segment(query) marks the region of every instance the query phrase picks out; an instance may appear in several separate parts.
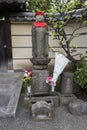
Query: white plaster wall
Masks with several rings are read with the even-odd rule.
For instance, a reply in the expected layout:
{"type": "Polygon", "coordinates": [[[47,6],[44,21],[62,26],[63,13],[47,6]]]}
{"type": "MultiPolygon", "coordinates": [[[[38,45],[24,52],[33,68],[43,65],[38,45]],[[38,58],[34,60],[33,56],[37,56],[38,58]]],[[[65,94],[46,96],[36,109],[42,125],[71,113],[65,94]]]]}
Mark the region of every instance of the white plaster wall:
{"type": "MultiPolygon", "coordinates": [[[[25,23],[21,22],[13,22],[15,23],[11,23],[11,33],[12,47],[13,63],[13,68],[14,70],[19,69],[27,68],[32,67],[32,62],[31,64],[30,59],[32,56],[32,40],[31,33],[32,23],[24,22],[25,23]]],[[[50,67],[53,63],[54,65],[54,52],[52,51],[59,52],[64,52],[63,50],[58,43],[58,40],[54,40],[52,36],[49,36],[49,45],[51,49],[49,49],[49,57],[52,58],[51,63],[50,61],[49,65],[50,67]]],[[[87,35],[82,36],[78,37],[73,40],[72,41],[72,45],[75,44],[77,44],[79,54],[80,52],[84,52],[83,53],[87,50],[87,35]]],[[[76,28],[78,24],[77,25],[75,24],[69,24],[68,27],[65,28],[67,33],[70,34],[73,30],[74,29],[76,28]]],[[[80,33],[87,32],[87,28],[84,28],[80,29],[80,33]]]]}

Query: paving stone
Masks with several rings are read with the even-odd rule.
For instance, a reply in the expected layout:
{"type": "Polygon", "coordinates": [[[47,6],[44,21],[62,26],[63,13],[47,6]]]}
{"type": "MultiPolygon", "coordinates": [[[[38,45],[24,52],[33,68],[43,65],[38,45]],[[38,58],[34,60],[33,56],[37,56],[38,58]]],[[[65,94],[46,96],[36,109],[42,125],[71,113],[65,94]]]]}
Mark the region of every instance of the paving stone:
{"type": "Polygon", "coordinates": [[[4,73],[0,72],[0,117],[15,117],[17,107],[18,103],[21,90],[22,86],[22,83],[23,73],[15,73],[17,72],[13,73],[4,73]]]}
{"type": "Polygon", "coordinates": [[[67,107],[66,106],[62,106],[62,105],[56,108],[56,110],[53,110],[54,114],[54,116],[52,120],[46,121],[33,121],[31,115],[29,114],[29,110],[27,111],[25,111],[25,108],[23,100],[24,99],[23,92],[22,95],[20,97],[19,103],[17,111],[16,116],[15,118],[0,118],[0,130],[87,130],[87,116],[83,115],[85,116],[75,116],[71,114],[70,113],[67,109],[67,107]]]}

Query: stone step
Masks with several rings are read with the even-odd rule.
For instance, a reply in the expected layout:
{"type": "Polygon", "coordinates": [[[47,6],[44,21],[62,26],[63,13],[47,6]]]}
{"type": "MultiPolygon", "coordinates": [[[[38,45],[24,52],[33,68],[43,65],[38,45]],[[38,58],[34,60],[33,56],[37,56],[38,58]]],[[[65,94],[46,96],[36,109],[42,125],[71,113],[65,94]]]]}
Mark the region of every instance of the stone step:
{"type": "Polygon", "coordinates": [[[20,95],[22,86],[23,73],[21,72],[16,72],[6,73],[0,72],[0,117],[15,117],[17,108],[20,95]]]}

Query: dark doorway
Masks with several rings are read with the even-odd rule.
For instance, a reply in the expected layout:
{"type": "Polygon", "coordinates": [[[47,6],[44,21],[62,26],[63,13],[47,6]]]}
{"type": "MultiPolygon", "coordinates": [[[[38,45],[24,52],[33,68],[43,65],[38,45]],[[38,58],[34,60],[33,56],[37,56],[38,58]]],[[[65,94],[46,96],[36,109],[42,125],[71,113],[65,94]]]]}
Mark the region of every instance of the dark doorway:
{"type": "Polygon", "coordinates": [[[6,40],[5,36],[6,38],[6,33],[7,33],[9,32],[5,32],[5,22],[0,22],[0,71],[5,71],[3,72],[7,71],[7,58],[8,60],[7,51],[7,46],[6,40]]]}

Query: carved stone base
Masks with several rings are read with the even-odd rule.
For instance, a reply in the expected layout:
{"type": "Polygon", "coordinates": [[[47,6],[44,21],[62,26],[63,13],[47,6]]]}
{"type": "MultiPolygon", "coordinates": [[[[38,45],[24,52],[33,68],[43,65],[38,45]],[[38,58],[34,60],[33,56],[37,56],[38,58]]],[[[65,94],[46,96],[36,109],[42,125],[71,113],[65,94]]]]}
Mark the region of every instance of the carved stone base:
{"type": "Polygon", "coordinates": [[[46,83],[46,79],[49,75],[49,74],[48,70],[33,70],[33,74],[32,77],[33,75],[32,84],[32,88],[31,89],[32,95],[36,96],[35,95],[39,96],[40,95],[48,95],[49,91],[49,88],[47,84],[46,83]]]}
{"type": "MultiPolygon", "coordinates": [[[[52,102],[54,108],[59,106],[59,96],[55,95],[57,96],[47,96],[37,97],[33,97],[29,98],[29,104],[35,103],[36,102],[41,100],[45,100],[47,102],[52,102]]],[[[30,106],[31,105],[29,105],[29,106],[30,106]]]]}
{"type": "Polygon", "coordinates": [[[52,102],[47,102],[43,100],[39,100],[41,101],[38,101],[32,104],[31,111],[32,112],[32,116],[33,120],[39,121],[43,120],[47,120],[52,119],[53,115],[53,110],[52,106],[53,106],[52,102]]]}
{"type": "Polygon", "coordinates": [[[59,106],[59,97],[57,96],[44,96],[40,97],[33,97],[29,98],[29,104],[32,115],[33,120],[39,121],[48,120],[52,119],[53,117],[53,113],[55,109],[55,108],[59,106]]]}

